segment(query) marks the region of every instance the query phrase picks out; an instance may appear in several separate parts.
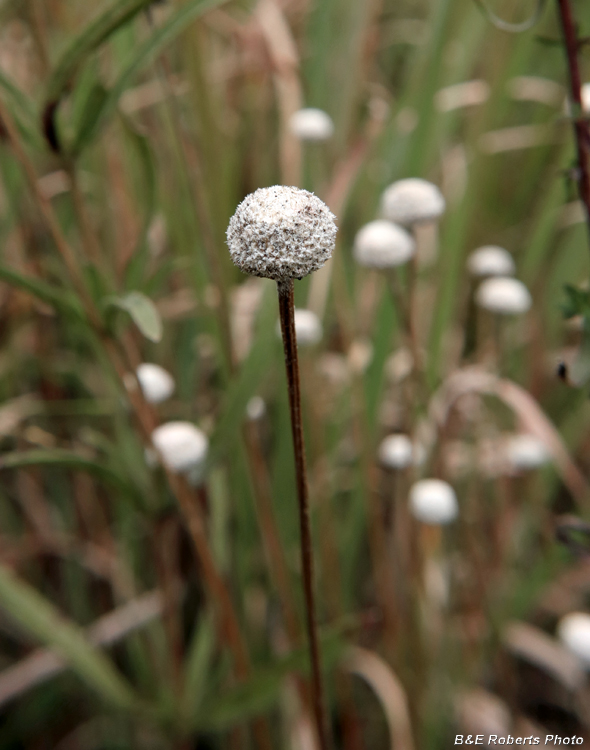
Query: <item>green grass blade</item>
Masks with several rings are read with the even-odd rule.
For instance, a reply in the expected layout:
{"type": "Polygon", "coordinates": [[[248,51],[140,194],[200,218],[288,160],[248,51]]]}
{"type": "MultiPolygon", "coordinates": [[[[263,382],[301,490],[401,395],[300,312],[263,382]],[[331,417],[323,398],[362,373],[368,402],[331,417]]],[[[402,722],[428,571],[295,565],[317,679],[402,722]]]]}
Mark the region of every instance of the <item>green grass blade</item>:
{"type": "Polygon", "coordinates": [[[80,678],[92,688],[106,701],[123,710],[131,710],[140,708],[140,700],[125,679],[119,674],[110,660],[90,645],[77,625],[67,619],[45,598],[27,583],[13,575],[6,567],[0,565],[0,605],[17,623],[47,646],[63,657],[80,678]]]}
{"type": "Polygon", "coordinates": [[[0,266],[0,279],[29,293],[40,300],[51,306],[58,311],[63,313],[67,316],[83,317],[83,311],[76,297],[64,290],[53,286],[44,281],[23,274],[15,270],[5,266],[0,266]]]}
{"type": "Polygon", "coordinates": [[[142,44],[133,53],[114,84],[104,99],[100,108],[96,110],[94,118],[83,116],[84,127],[75,136],[73,151],[77,154],[90,144],[99,132],[101,126],[116,110],[120,96],[132,84],[135,77],[143,68],[151,63],[162,51],[169,44],[186,29],[189,24],[195,20],[206,11],[216,7],[228,0],[189,0],[142,44]]]}
{"type": "Polygon", "coordinates": [[[128,312],[136,325],[143,335],[149,340],[157,343],[161,340],[163,333],[163,324],[159,313],[156,307],[149,297],[138,291],[132,291],[125,295],[118,297],[113,297],[108,299],[107,304],[112,305],[128,312]]]}

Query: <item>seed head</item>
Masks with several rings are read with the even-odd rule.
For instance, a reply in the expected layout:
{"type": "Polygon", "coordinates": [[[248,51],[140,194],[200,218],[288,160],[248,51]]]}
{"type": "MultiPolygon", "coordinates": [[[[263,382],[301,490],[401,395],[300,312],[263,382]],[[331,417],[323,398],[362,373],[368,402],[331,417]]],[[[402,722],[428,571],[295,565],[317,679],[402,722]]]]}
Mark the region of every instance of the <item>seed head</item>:
{"type": "Polygon", "coordinates": [[[546,464],[550,461],[550,456],[544,443],[533,435],[527,434],[520,434],[509,437],[506,443],[505,449],[507,461],[511,468],[518,471],[536,469],[546,464]]]}
{"type": "Polygon", "coordinates": [[[568,650],[580,659],[588,669],[590,666],[590,614],[582,612],[573,612],[562,617],[558,624],[557,631],[558,637],[568,650]]]}
{"type": "Polygon", "coordinates": [[[249,195],[240,203],[230,221],[227,232],[227,242],[233,262],[244,272],[256,276],[270,278],[280,282],[295,278],[300,279],[321,267],[330,257],[334,248],[337,229],[334,216],[325,204],[312,193],[295,187],[275,186],[260,189],[249,195]]]}
{"type": "Polygon", "coordinates": [[[145,398],[149,403],[158,404],[164,401],[170,397],[174,391],[175,387],[175,383],[173,377],[165,369],[158,365],[153,363],[141,363],[137,368],[136,375],[145,398]]]}
{"type": "Polygon", "coordinates": [[[332,119],[327,113],[320,109],[314,108],[304,108],[294,113],[290,118],[289,125],[291,132],[298,138],[303,141],[321,141],[329,139],[334,134],[334,125],[332,119]]]}
{"type": "Polygon", "coordinates": [[[362,227],[356,235],[354,245],[354,258],[361,265],[380,269],[394,267],[406,263],[415,253],[415,242],[409,233],[401,227],[390,221],[382,220],[375,220],[362,227]]]}
{"type": "Polygon", "coordinates": [[[420,178],[408,178],[393,183],[385,190],[382,196],[382,212],[385,218],[393,222],[408,226],[431,221],[439,217],[445,210],[445,201],[437,186],[420,178]]]}
{"type": "Polygon", "coordinates": [[[491,246],[483,246],[472,252],[468,259],[468,269],[473,276],[511,276],[515,271],[515,265],[511,254],[502,247],[490,245],[491,246]]]}
{"type": "Polygon", "coordinates": [[[501,314],[510,315],[522,314],[528,311],[532,303],[531,296],[526,286],[517,279],[506,277],[492,277],[482,282],[476,293],[476,301],[478,305],[492,312],[501,314]]]}
{"type": "Polygon", "coordinates": [[[172,421],[159,426],[152,432],[152,441],[167,467],[173,472],[185,474],[194,471],[202,466],[206,458],[208,447],[208,440],[206,436],[201,430],[191,423],[183,421],[172,421]]]}
{"type": "Polygon", "coordinates": [[[459,510],[456,496],[452,487],[447,483],[438,479],[425,479],[417,482],[410,488],[410,511],[415,518],[423,523],[434,525],[445,525],[456,519],[459,510]]]}

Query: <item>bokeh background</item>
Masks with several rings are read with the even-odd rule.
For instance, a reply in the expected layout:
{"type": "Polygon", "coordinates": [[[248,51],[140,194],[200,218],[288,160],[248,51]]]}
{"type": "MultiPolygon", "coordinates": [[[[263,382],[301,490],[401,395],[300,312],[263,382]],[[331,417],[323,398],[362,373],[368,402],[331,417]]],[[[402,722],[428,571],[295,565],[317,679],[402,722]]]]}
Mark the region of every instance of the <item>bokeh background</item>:
{"type": "MultiPolygon", "coordinates": [[[[511,24],[540,16],[519,34],[500,29],[474,0],[128,0],[102,5],[64,0],[2,1],[0,13],[0,749],[316,748],[308,696],[293,456],[275,284],[244,276],[232,265],[224,238],[228,222],[244,195],[260,187],[286,183],[312,190],[332,208],[339,228],[334,258],[321,271],[295,284],[296,305],[313,311],[322,330],[300,353],[323,659],[334,747],[352,750],[447,748],[459,734],[590,737],[590,638],[587,621],[579,617],[572,641],[562,617],[590,612],[590,567],[587,559],[590,467],[587,324],[588,232],[579,198],[567,68],[556,2],[490,2],[490,10],[511,24]],[[444,215],[413,230],[419,251],[411,263],[387,272],[359,266],[352,255],[357,231],[381,215],[381,195],[388,184],[412,176],[437,184],[447,201],[444,215]],[[504,247],[532,298],[531,309],[518,315],[495,315],[474,302],[479,280],[468,271],[467,257],[484,244],[504,247]],[[421,523],[408,512],[408,493],[416,479],[445,479],[458,496],[459,516],[445,527],[421,523]],[[152,451],[155,426],[180,419],[206,434],[209,449],[187,472],[152,451]],[[322,141],[302,140],[292,129],[292,115],[303,107],[320,108],[332,118],[334,133],[322,141]],[[134,373],[145,362],[161,365],[174,379],[174,392],[157,404],[134,373]],[[386,435],[398,433],[411,437],[413,460],[396,468],[379,448],[386,435]],[[514,436],[529,438],[525,459],[513,452],[514,436]]],[[[589,5],[571,2],[580,40],[590,34],[589,5]]],[[[583,81],[590,79],[588,46],[578,52],[583,81]]]]}

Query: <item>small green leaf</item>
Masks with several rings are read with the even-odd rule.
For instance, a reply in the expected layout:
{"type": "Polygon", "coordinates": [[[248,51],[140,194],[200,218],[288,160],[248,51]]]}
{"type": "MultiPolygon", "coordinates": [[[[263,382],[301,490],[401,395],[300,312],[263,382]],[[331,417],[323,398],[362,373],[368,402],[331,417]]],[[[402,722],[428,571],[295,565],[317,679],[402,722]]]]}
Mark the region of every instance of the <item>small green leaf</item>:
{"type": "Polygon", "coordinates": [[[37,123],[37,116],[33,103],[4,72],[0,71],[0,94],[9,106],[13,117],[20,132],[32,146],[39,148],[43,147],[43,141],[37,123]]]}
{"type": "Polygon", "coordinates": [[[0,565],[0,605],[17,623],[66,660],[72,669],[105,700],[123,710],[141,709],[141,702],[125,679],[118,672],[108,657],[90,645],[77,625],[63,616],[53,604],[27,583],[13,575],[5,566],[0,565]]]}
{"type": "Polygon", "coordinates": [[[161,340],[163,333],[163,327],[161,317],[155,305],[147,296],[140,292],[136,291],[132,291],[125,295],[108,299],[106,303],[120,308],[128,312],[142,334],[148,339],[156,343],[161,340]]]}
{"type": "Polygon", "coordinates": [[[565,284],[564,289],[566,296],[566,301],[562,304],[561,308],[565,318],[568,319],[577,315],[581,315],[586,317],[590,317],[590,291],[577,288],[569,284],[565,284]]]}

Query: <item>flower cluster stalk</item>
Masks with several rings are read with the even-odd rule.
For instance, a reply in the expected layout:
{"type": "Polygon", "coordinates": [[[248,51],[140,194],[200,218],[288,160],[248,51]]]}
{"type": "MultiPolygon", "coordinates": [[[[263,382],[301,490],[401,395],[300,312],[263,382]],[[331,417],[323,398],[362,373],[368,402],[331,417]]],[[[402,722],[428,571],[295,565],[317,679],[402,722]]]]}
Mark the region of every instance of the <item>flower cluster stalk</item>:
{"type": "Polygon", "coordinates": [[[301,408],[300,381],[294,315],[294,302],[293,281],[278,282],[279,310],[285,357],[295,461],[297,494],[299,509],[303,582],[306,607],[306,621],[311,663],[312,678],[311,682],[313,707],[320,746],[322,750],[328,750],[328,726],[323,691],[317,621],[314,593],[312,541],[307,476],[301,408]]]}

